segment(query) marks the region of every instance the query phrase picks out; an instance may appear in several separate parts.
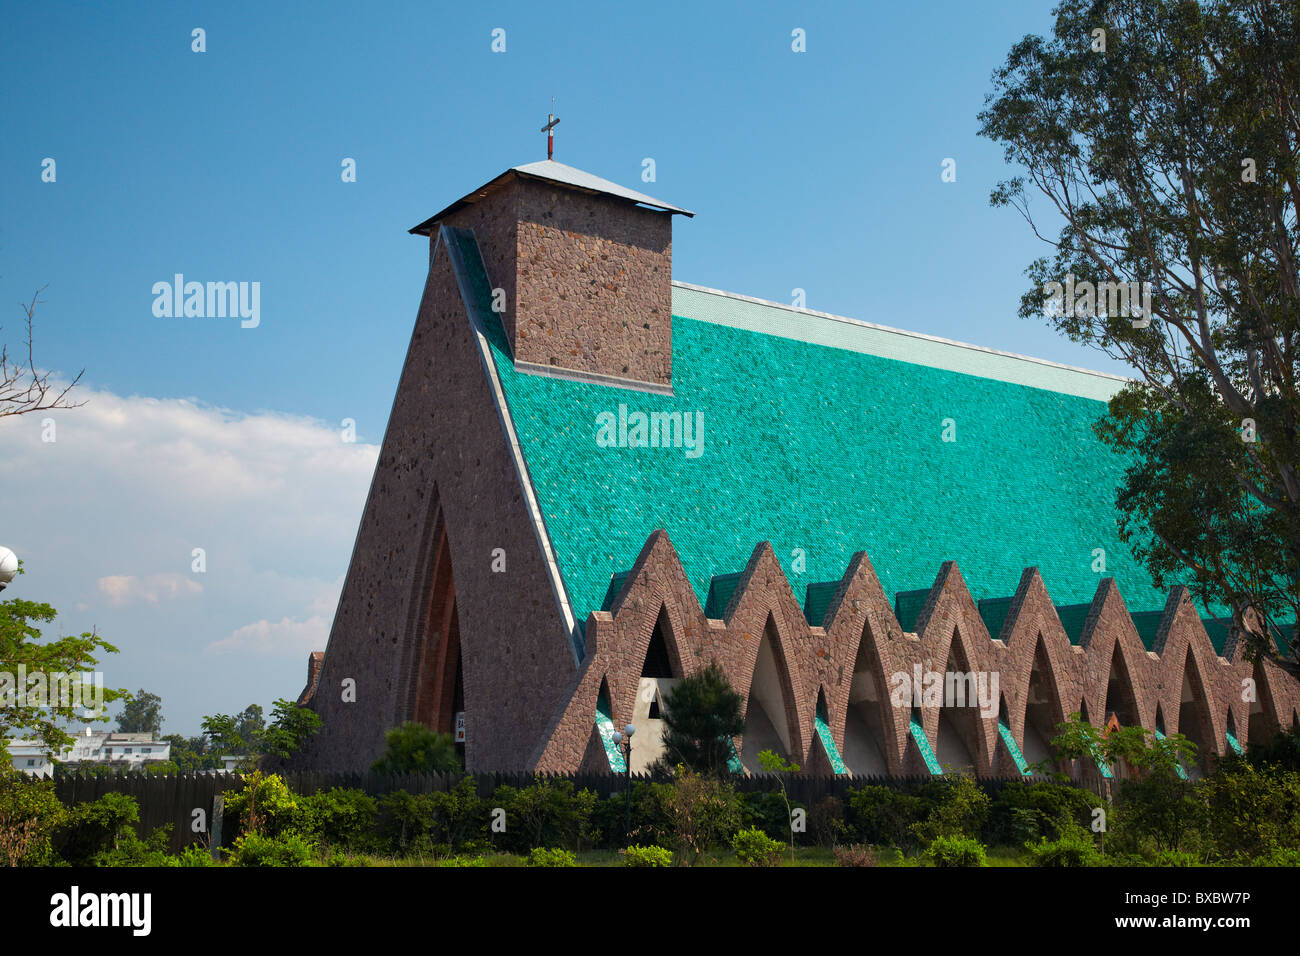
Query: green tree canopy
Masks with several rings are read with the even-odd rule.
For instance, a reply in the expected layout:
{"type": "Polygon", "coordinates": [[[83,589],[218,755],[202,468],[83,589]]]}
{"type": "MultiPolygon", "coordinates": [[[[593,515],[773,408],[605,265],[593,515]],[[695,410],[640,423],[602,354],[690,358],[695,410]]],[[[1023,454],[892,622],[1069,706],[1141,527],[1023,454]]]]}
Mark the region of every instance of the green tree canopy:
{"type": "MultiPolygon", "coordinates": [[[[1021,299],[1020,315],[1045,318],[1057,331],[1131,366],[1137,380],[1118,392],[1098,430],[1101,439],[1133,461],[1117,492],[1119,532],[1161,587],[1180,582],[1212,613],[1230,608],[1237,628],[1246,623],[1248,608],[1268,622],[1293,621],[1300,606],[1300,399],[1296,381],[1300,354],[1300,15],[1296,4],[1261,0],[1063,0],[1051,37],[1027,36],[1012,48],[980,116],[983,135],[1004,145],[1006,159],[1026,171],[993,190],[991,204],[1013,206],[1055,251],[1028,266],[1032,287],[1021,299]],[[1031,195],[1046,199],[1047,214],[1030,209],[1031,195]]],[[[1247,637],[1250,656],[1273,653],[1263,625],[1247,637]]]]}
{"type": "Polygon", "coordinates": [[[440,734],[424,724],[414,721],[409,721],[386,733],[386,752],[371,768],[377,773],[423,773],[456,771],[461,769],[461,761],[455,750],[454,741],[450,734],[440,734]]]}
{"type": "Polygon", "coordinates": [[[156,736],[160,733],[163,721],[161,706],[162,702],[159,696],[141,689],[124,704],[122,712],[118,718],[118,731],[125,733],[149,733],[156,736]]]}

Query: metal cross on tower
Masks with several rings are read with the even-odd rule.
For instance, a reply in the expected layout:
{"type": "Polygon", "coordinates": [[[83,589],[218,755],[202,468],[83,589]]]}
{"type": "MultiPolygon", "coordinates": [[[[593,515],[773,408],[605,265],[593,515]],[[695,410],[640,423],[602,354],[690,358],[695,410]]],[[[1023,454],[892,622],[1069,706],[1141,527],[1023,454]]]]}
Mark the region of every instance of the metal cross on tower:
{"type": "MultiPolygon", "coordinates": [[[[553,132],[554,128],[561,120],[552,113],[548,114],[548,124],[541,128],[541,132],[546,132],[548,136],[547,147],[547,160],[553,159],[553,132]]],[[[553,99],[552,111],[554,108],[554,97],[553,99]]]]}

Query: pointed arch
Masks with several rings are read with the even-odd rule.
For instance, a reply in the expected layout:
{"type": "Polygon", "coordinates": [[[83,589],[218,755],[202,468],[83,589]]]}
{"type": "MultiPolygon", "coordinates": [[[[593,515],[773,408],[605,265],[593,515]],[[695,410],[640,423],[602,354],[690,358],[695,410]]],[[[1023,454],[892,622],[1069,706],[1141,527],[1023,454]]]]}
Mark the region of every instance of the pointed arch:
{"type": "Polygon", "coordinates": [[[1220,752],[1209,705],[1211,698],[1192,651],[1189,645],[1182,671],[1178,717],[1178,732],[1196,746],[1197,750],[1194,766],[1188,766],[1189,776],[1199,777],[1201,772],[1208,772],[1220,752]]]}
{"type": "Polygon", "coordinates": [[[1252,674],[1256,692],[1254,701],[1249,702],[1246,743],[1266,745],[1272,741],[1281,730],[1280,722],[1271,689],[1262,659],[1255,662],[1252,674]]]}
{"type": "Polygon", "coordinates": [[[1021,740],[1021,747],[1027,761],[1031,764],[1051,759],[1053,755],[1050,743],[1058,734],[1057,727],[1069,717],[1060,696],[1060,684],[1043,635],[1039,632],[1036,639],[1025,699],[1025,710],[1021,740]]]}
{"type": "Polygon", "coordinates": [[[792,754],[801,749],[794,704],[794,688],[773,615],[769,612],[760,640],[753,671],[749,683],[741,757],[742,764],[749,772],[760,772],[758,754],[765,749],[773,750],[788,760],[792,754]]]}
{"type": "Polygon", "coordinates": [[[1121,726],[1135,726],[1141,723],[1130,671],[1120,642],[1117,638],[1112,649],[1104,693],[1101,717],[1104,724],[1113,713],[1121,726]]]}
{"type": "Polygon", "coordinates": [[[977,680],[963,680],[959,675],[973,674],[958,631],[955,627],[949,644],[947,661],[941,673],[943,701],[938,714],[935,748],[940,764],[953,770],[975,772],[981,770],[984,762],[981,758],[987,751],[978,701],[968,699],[978,692],[977,680]],[[955,692],[951,706],[947,700],[950,685],[955,692]]]}
{"type": "Polygon", "coordinates": [[[865,621],[852,668],[845,720],[843,758],[850,773],[857,775],[884,775],[890,773],[888,755],[895,746],[895,730],[884,665],[870,627],[870,621],[865,621]]]}
{"type": "Polygon", "coordinates": [[[665,726],[663,720],[664,701],[683,676],[681,658],[666,605],[661,604],[643,658],[634,699],[631,705],[631,722],[636,730],[633,736],[632,769],[634,773],[648,771],[663,754],[663,737],[665,726]]]}

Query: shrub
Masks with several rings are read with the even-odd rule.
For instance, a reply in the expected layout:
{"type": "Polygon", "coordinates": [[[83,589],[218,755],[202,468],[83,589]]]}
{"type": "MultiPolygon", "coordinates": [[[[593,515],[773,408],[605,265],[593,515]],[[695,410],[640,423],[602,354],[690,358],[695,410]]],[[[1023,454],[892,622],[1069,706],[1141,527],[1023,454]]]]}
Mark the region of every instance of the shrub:
{"type": "MultiPolygon", "coordinates": [[[[740,827],[761,829],[769,836],[777,840],[788,841],[791,837],[791,820],[786,801],[779,792],[769,791],[753,791],[738,794],[740,813],[738,823],[740,827]]],[[[796,803],[790,806],[802,806],[796,803]]]]}
{"type": "Polygon", "coordinates": [[[665,812],[670,822],[675,844],[684,854],[688,863],[692,862],[706,849],[724,842],[738,828],[741,812],[741,800],[731,785],[715,777],[701,775],[679,766],[674,782],[663,791],[665,812]]]}
{"type": "Polygon", "coordinates": [[[1204,865],[1195,854],[1191,853],[1173,850],[1161,850],[1149,858],[1147,865],[1158,867],[1198,867],[1204,865]]]}
{"type": "Polygon", "coordinates": [[[837,846],[846,833],[845,814],[844,805],[837,797],[827,795],[810,809],[808,819],[810,836],[817,845],[829,848],[837,846]]]}
{"type": "Polygon", "coordinates": [[[911,826],[913,831],[921,844],[931,844],[939,837],[978,837],[989,815],[991,800],[971,775],[949,775],[926,785],[921,796],[932,804],[926,819],[911,826]]]}
{"type": "Polygon", "coordinates": [[[538,779],[534,785],[525,788],[499,787],[487,805],[500,807],[505,811],[507,823],[505,833],[498,838],[502,847],[512,852],[527,853],[530,848],[571,846],[578,848],[582,840],[590,837],[589,827],[591,814],[597,799],[593,792],[585,789],[577,792],[571,780],[538,779]]]}
{"type": "Polygon", "coordinates": [[[68,810],[66,821],[67,830],[59,842],[59,852],[65,861],[76,866],[92,864],[98,855],[118,849],[124,840],[137,837],[134,828],[139,820],[139,807],[134,797],[110,791],[94,801],[75,805],[68,810]]]}
{"type": "Polygon", "coordinates": [[[312,865],[316,853],[314,845],[303,837],[292,833],[277,837],[264,836],[254,832],[248,832],[237,839],[234,845],[231,861],[235,866],[256,867],[304,867],[312,865]]]}
{"type": "Polygon", "coordinates": [[[939,836],[932,841],[926,851],[926,857],[937,867],[982,867],[987,865],[985,847],[975,839],[962,836],[939,836]]]}
{"type": "Polygon", "coordinates": [[[303,797],[299,797],[299,826],[303,835],[310,835],[326,847],[350,850],[374,850],[378,842],[376,831],[378,805],[375,799],[358,789],[333,788],[303,797]]]}
{"type": "Polygon", "coordinates": [[[833,847],[833,852],[837,865],[841,867],[876,867],[878,863],[873,847],[860,844],[833,847]]]}
{"type": "Polygon", "coordinates": [[[373,772],[392,774],[452,772],[461,770],[461,761],[455,750],[455,744],[451,734],[440,734],[420,722],[409,721],[386,733],[386,751],[372,767],[373,772]]]}
{"type": "Polygon", "coordinates": [[[157,828],[143,841],[129,826],[120,836],[111,848],[96,854],[93,861],[96,866],[107,867],[157,867],[178,865],[177,860],[169,854],[171,823],[157,828]]]}
{"type": "Polygon", "coordinates": [[[265,775],[259,770],[245,777],[243,789],[226,796],[223,817],[231,832],[244,834],[251,833],[273,837],[298,832],[303,822],[299,800],[278,774],[265,775]]]}
{"type": "Polygon", "coordinates": [[[751,827],[737,832],[732,839],[732,848],[738,860],[750,866],[779,866],[784,848],[783,844],[771,838],[762,830],[751,827]]]}
{"type": "Polygon", "coordinates": [[[869,786],[849,791],[848,799],[847,832],[858,842],[876,845],[886,845],[905,849],[916,846],[916,838],[911,826],[925,818],[925,804],[919,797],[884,786],[869,786]]]}
{"type": "Polygon", "coordinates": [[[574,853],[566,849],[538,847],[530,850],[527,860],[527,866],[554,867],[574,867],[578,865],[574,853]]]}
{"type": "Polygon", "coordinates": [[[0,767],[0,866],[44,866],[57,862],[53,841],[54,833],[68,820],[68,812],[55,795],[53,782],[36,780],[16,771],[0,767]]]}
{"type": "Polygon", "coordinates": [[[672,853],[663,847],[653,846],[631,846],[621,851],[623,865],[630,867],[668,867],[672,865],[672,853]]]}
{"type": "Polygon", "coordinates": [[[1300,773],[1293,771],[1266,772],[1244,761],[1235,761],[1199,784],[1206,804],[1206,826],[1216,854],[1223,859],[1243,863],[1255,858],[1272,854],[1275,850],[1300,846],[1300,773]]]}
{"type": "Polygon", "coordinates": [[[212,858],[210,850],[206,847],[192,845],[182,849],[176,858],[176,865],[180,867],[203,867],[212,866],[216,864],[212,858]]]}
{"type": "Polygon", "coordinates": [[[1265,855],[1256,858],[1251,862],[1251,866],[1274,867],[1300,867],[1300,849],[1294,848],[1278,848],[1265,855]]]}
{"type": "Polygon", "coordinates": [[[1056,840],[1050,841],[1043,837],[1038,844],[1028,843],[1026,847],[1030,857],[1031,865],[1038,867],[1091,867],[1101,865],[1102,859],[1090,837],[1085,832],[1072,832],[1065,834],[1056,840]]]}
{"type": "Polygon", "coordinates": [[[1099,798],[1088,791],[1071,785],[1043,782],[1012,781],[1001,788],[992,803],[985,831],[986,840],[993,845],[1018,846],[1042,839],[1055,841],[1079,827],[1087,828],[1091,823],[1093,808],[1100,804],[1099,798]]]}

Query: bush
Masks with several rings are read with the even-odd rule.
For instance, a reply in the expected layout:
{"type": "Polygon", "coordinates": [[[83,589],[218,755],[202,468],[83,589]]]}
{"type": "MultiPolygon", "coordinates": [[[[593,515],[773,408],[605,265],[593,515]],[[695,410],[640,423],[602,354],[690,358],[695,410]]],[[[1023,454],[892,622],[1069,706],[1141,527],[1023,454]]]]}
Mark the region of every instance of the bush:
{"type": "Polygon", "coordinates": [[[96,866],[105,867],[161,867],[178,865],[177,859],[169,854],[171,823],[155,829],[145,840],[140,839],[132,828],[127,828],[112,847],[95,855],[93,861],[96,866]]]}
{"type": "Polygon", "coordinates": [[[440,734],[420,722],[410,721],[386,733],[386,751],[372,767],[373,772],[391,774],[452,772],[461,770],[461,761],[455,750],[455,744],[451,734],[440,734]]]}
{"type": "Polygon", "coordinates": [[[527,860],[527,866],[552,867],[574,867],[578,865],[574,853],[566,849],[538,847],[530,850],[527,860]]]}
{"type": "MultiPolygon", "coordinates": [[[[741,812],[738,823],[740,827],[761,829],[770,837],[787,843],[792,836],[790,815],[785,800],[779,792],[769,791],[753,791],[738,794],[741,812]]],[[[792,803],[791,809],[802,804],[792,803]]]]}
{"type": "Polygon", "coordinates": [[[848,791],[847,831],[857,842],[875,845],[885,845],[905,849],[916,846],[916,839],[912,826],[925,818],[925,804],[919,797],[884,786],[869,786],[848,791]]]}
{"type": "Polygon", "coordinates": [[[499,807],[505,811],[506,828],[504,833],[494,837],[500,841],[500,847],[512,852],[527,853],[532,848],[580,847],[582,841],[592,836],[589,829],[591,815],[597,799],[595,793],[585,789],[577,792],[571,780],[538,779],[532,786],[522,788],[498,787],[487,808],[499,807]]]}
{"type": "Polygon", "coordinates": [[[299,826],[303,834],[311,836],[327,848],[360,851],[376,849],[379,841],[376,831],[378,805],[375,799],[358,789],[333,788],[303,797],[299,797],[299,826]]]}
{"type": "Polygon", "coordinates": [[[279,837],[264,836],[254,832],[248,832],[237,839],[234,845],[231,860],[234,866],[257,867],[305,867],[313,865],[316,850],[313,844],[299,835],[290,833],[279,837]]]}
{"type": "Polygon", "coordinates": [[[623,865],[630,867],[668,867],[672,865],[672,853],[663,847],[653,846],[631,846],[621,851],[623,865]]]}
{"type": "Polygon", "coordinates": [[[223,820],[229,832],[242,834],[255,833],[263,836],[276,837],[298,832],[303,824],[299,800],[278,774],[266,775],[258,771],[246,776],[242,790],[226,796],[223,820]]]}
{"type": "Polygon", "coordinates": [[[928,845],[941,837],[978,837],[989,815],[991,803],[989,796],[971,776],[963,774],[943,777],[924,786],[921,797],[932,806],[924,821],[911,825],[913,832],[921,844],[928,845]]]}
{"type": "Polygon", "coordinates": [[[810,836],[817,845],[829,848],[837,846],[847,831],[844,804],[838,798],[828,795],[811,808],[808,819],[810,836]]]}
{"type": "Polygon", "coordinates": [[[1067,833],[1053,842],[1041,837],[1039,844],[1028,843],[1026,847],[1030,857],[1031,865],[1037,867],[1091,867],[1101,865],[1102,859],[1091,839],[1086,833],[1080,832],[1067,833]]]}
{"type": "Polygon", "coordinates": [[[670,821],[675,845],[684,855],[687,862],[691,863],[706,849],[723,843],[735,832],[740,820],[742,803],[732,785],[717,778],[701,775],[679,766],[674,782],[663,791],[665,813],[670,821]]]}
{"type": "Polygon", "coordinates": [[[69,808],[66,818],[66,831],[59,843],[59,853],[65,861],[75,866],[89,865],[101,854],[118,849],[125,840],[136,839],[135,826],[139,820],[139,807],[134,797],[110,791],[94,801],[75,805],[69,808]]]}
{"type": "Polygon", "coordinates": [[[732,839],[732,848],[738,860],[750,866],[776,866],[780,864],[784,849],[784,844],[772,839],[762,830],[751,827],[737,832],[732,839]]]}
{"type": "Polygon", "coordinates": [[[837,866],[844,867],[874,867],[879,865],[873,848],[869,846],[858,844],[848,846],[834,846],[833,851],[837,866]]]}
{"type": "Polygon", "coordinates": [[[176,858],[176,865],[180,867],[204,867],[216,865],[208,848],[200,846],[191,845],[182,849],[176,858]]]}
{"type": "Polygon", "coordinates": [[[57,862],[53,841],[56,831],[68,821],[68,812],[55,795],[53,782],[32,779],[19,772],[0,767],[0,866],[46,866],[57,862]]]}
{"type": "Polygon", "coordinates": [[[1300,867],[1300,849],[1294,848],[1278,848],[1265,855],[1256,858],[1252,861],[1251,866],[1272,867],[1300,867]]]}
{"type": "Polygon", "coordinates": [[[1243,761],[1235,761],[1199,784],[1206,806],[1206,826],[1216,854],[1222,859],[1243,864],[1259,857],[1266,857],[1278,850],[1300,846],[1300,773],[1293,771],[1267,772],[1243,761]]]}
{"type": "Polygon", "coordinates": [[[1012,781],[1001,788],[992,803],[984,834],[990,845],[1019,846],[1042,839],[1052,842],[1080,827],[1087,828],[1091,825],[1093,808],[1102,804],[1098,797],[1086,790],[1066,784],[1039,782],[1012,781]]]}
{"type": "Polygon", "coordinates": [[[939,836],[932,841],[926,851],[926,857],[937,867],[982,867],[987,865],[985,847],[975,839],[962,836],[939,836]]]}

